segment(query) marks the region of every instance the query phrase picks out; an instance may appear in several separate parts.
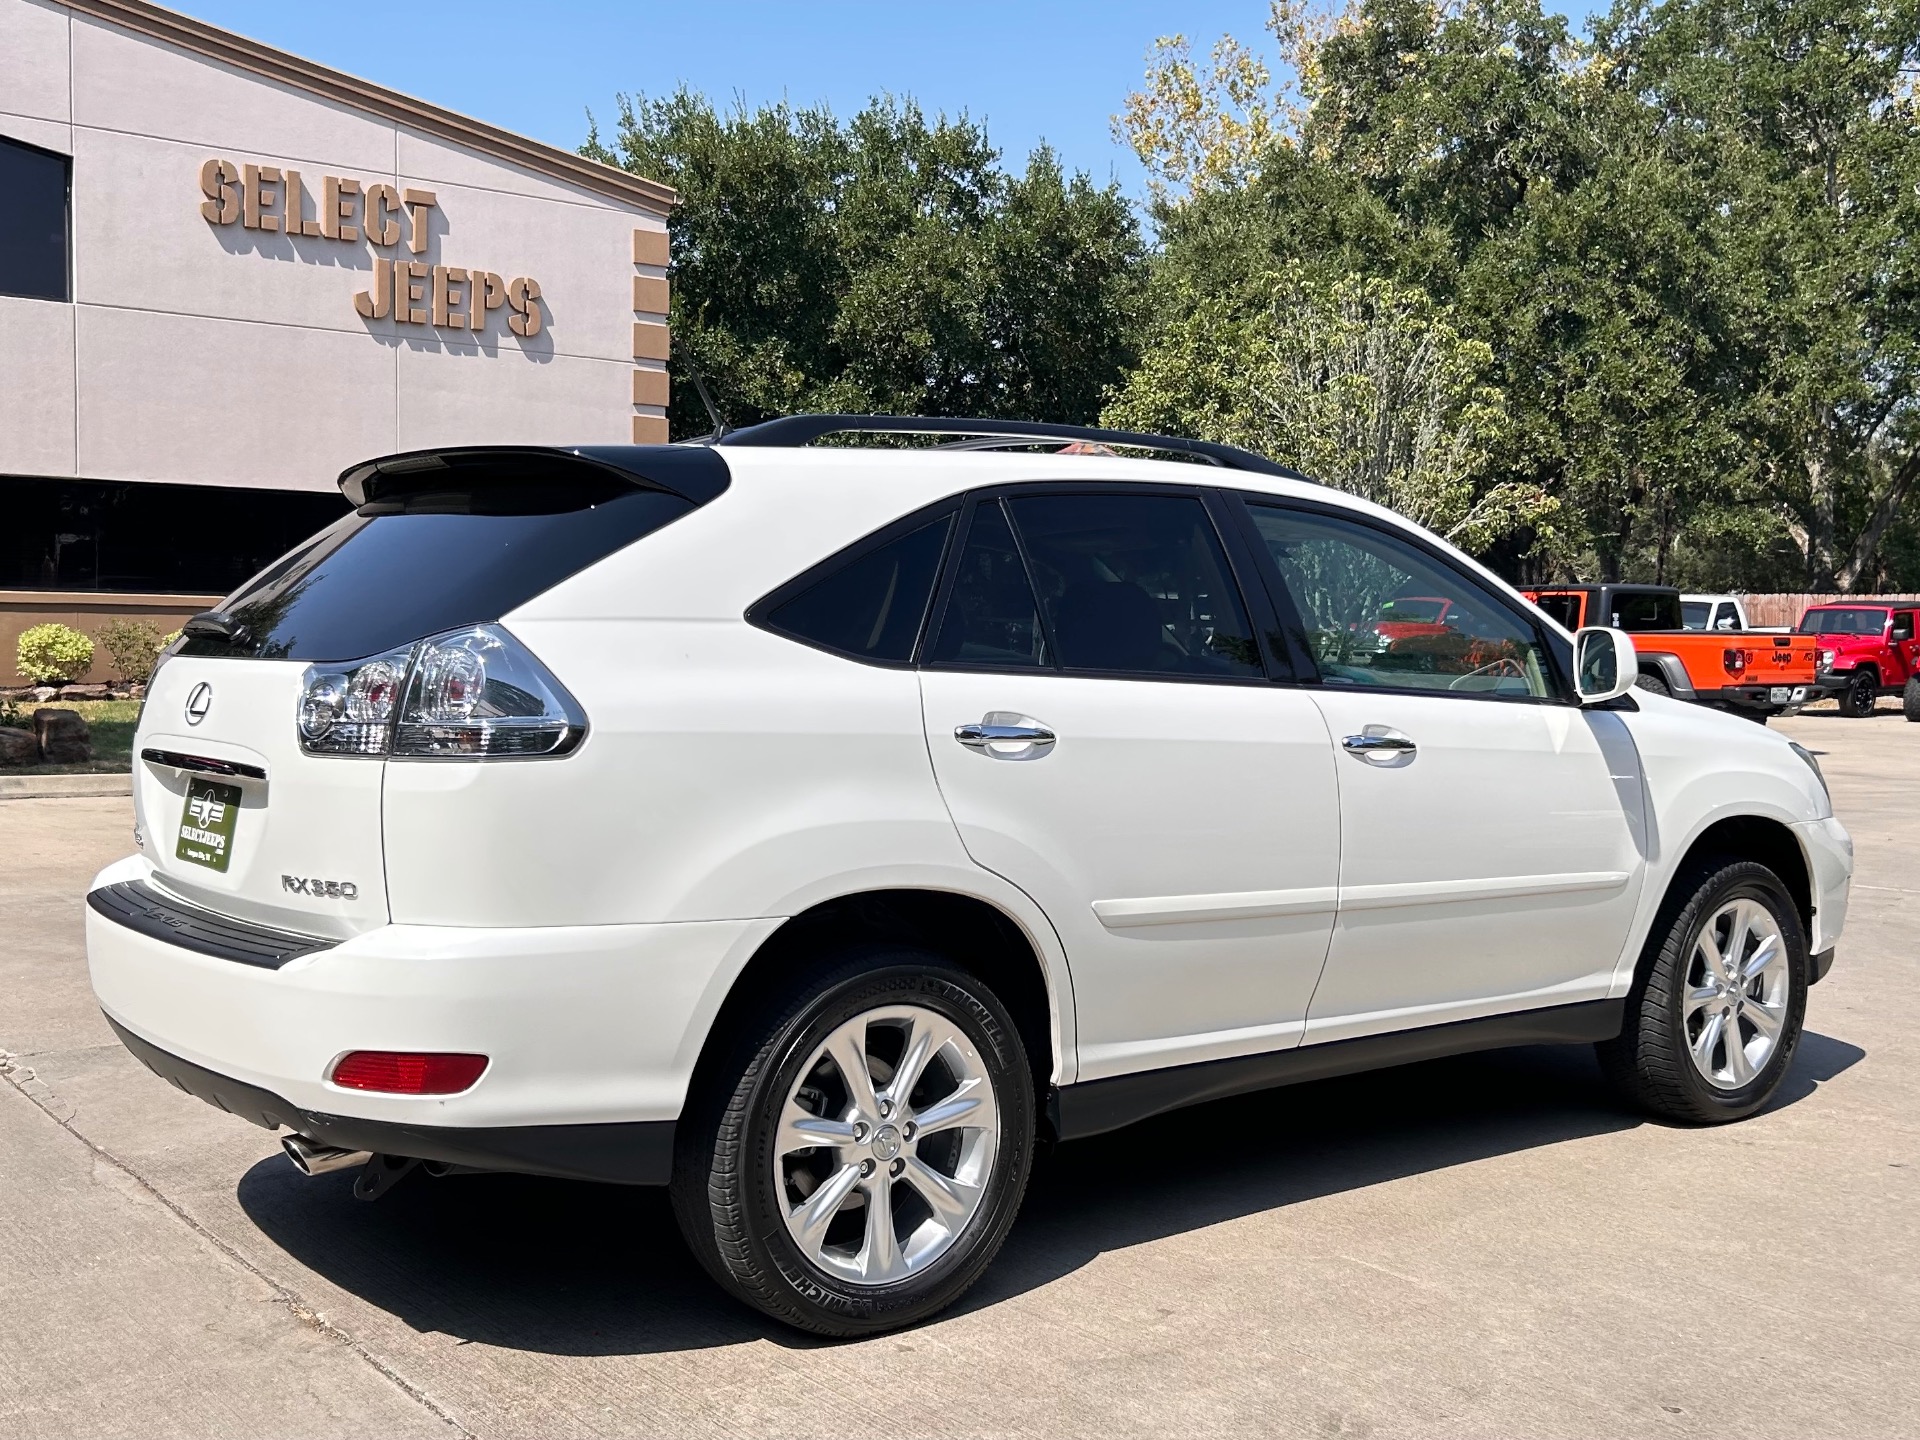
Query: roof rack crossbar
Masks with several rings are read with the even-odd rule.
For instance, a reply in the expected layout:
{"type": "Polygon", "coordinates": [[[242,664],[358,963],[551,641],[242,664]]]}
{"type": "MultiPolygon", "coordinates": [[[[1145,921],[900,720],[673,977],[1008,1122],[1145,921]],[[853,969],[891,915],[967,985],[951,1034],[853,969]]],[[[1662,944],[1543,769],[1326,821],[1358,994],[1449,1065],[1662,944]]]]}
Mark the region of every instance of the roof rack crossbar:
{"type": "Polygon", "coordinates": [[[1047,441],[1084,442],[1180,454],[1223,468],[1301,480],[1309,478],[1252,451],[1218,443],[1187,438],[1045,422],[909,416],[838,414],[805,414],[781,417],[728,433],[710,442],[720,446],[803,446],[830,434],[853,433],[971,437],[941,448],[970,449],[1009,448],[1047,441]]]}

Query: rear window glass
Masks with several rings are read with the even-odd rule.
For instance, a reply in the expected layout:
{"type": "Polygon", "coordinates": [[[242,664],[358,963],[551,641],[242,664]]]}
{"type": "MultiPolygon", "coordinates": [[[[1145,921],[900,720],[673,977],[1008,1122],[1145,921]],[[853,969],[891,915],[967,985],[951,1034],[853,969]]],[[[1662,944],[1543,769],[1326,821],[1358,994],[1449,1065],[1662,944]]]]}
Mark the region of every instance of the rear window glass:
{"type": "Polygon", "coordinates": [[[1683,629],[1678,597],[1670,594],[1639,592],[1613,592],[1609,599],[1610,613],[1609,622],[1618,628],[1628,631],[1669,631],[1683,629]]]}
{"type": "Polygon", "coordinates": [[[261,572],[218,606],[245,627],[237,642],[189,636],[184,654],[341,662],[387,651],[441,631],[494,620],[569,576],[695,509],[695,503],[678,495],[640,487],[614,476],[576,466],[571,472],[488,476],[372,503],[338,521],[261,572]]]}
{"type": "Polygon", "coordinates": [[[908,663],[926,612],[953,517],[949,514],[854,557],[793,597],[768,610],[763,624],[773,631],[855,658],[884,663],[908,663]]]}
{"type": "Polygon", "coordinates": [[[1707,602],[1682,602],[1683,627],[1689,630],[1705,630],[1709,626],[1711,607],[1707,602]]]}
{"type": "Polygon", "coordinates": [[[1834,607],[1811,609],[1806,612],[1799,628],[1801,634],[1843,634],[1879,636],[1886,627],[1889,613],[1886,609],[1864,607],[1834,607]]]}
{"type": "Polygon", "coordinates": [[[1534,602],[1538,608],[1559,624],[1570,631],[1580,628],[1581,610],[1581,597],[1573,594],[1543,594],[1534,602]]]}

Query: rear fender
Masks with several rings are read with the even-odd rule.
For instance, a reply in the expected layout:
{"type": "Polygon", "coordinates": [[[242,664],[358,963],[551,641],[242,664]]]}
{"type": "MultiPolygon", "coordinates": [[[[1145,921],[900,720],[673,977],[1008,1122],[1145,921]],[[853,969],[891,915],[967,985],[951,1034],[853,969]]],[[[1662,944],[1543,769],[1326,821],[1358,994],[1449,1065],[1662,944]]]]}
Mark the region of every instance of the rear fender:
{"type": "Polygon", "coordinates": [[[1642,672],[1652,670],[1666,683],[1672,695],[1677,699],[1691,700],[1696,698],[1696,693],[1685,667],[1676,655],[1658,652],[1650,653],[1642,651],[1639,656],[1642,672]]]}

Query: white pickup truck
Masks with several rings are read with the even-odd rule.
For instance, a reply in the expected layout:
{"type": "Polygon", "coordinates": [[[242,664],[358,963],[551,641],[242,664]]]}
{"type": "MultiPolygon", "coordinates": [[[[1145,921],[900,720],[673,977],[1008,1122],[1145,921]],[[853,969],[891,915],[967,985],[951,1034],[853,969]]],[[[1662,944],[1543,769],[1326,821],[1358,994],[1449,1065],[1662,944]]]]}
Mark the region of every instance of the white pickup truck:
{"type": "Polygon", "coordinates": [[[1730,594],[1683,594],[1681,598],[1682,623],[1685,629],[1699,631],[1747,631],[1755,628],[1751,623],[1740,598],[1730,594]]]}

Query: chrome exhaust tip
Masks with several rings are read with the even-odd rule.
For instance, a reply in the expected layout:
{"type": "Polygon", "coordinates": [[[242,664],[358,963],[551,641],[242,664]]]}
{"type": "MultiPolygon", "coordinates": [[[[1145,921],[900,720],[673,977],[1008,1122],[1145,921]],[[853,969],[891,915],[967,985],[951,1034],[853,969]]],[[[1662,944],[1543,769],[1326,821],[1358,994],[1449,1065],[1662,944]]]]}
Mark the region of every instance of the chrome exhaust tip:
{"type": "Polygon", "coordinates": [[[283,1149],[293,1164],[302,1174],[310,1177],[365,1165],[372,1157],[370,1152],[326,1145],[297,1134],[289,1134],[282,1139],[283,1149]]]}

